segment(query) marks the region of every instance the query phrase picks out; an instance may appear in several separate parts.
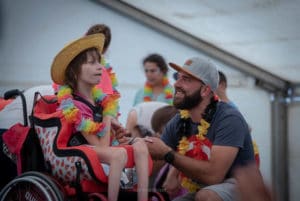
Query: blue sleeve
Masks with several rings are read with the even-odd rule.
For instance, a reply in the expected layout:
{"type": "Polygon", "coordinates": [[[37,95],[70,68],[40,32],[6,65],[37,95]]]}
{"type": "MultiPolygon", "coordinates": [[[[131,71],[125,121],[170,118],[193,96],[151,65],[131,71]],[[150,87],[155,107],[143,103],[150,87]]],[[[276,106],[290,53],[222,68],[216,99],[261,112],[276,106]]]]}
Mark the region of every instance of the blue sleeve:
{"type": "Polygon", "coordinates": [[[180,119],[179,115],[178,114],[170,120],[165,127],[161,136],[162,141],[176,151],[178,142],[177,136],[177,132],[179,128],[177,126],[180,119]]]}
{"type": "Polygon", "coordinates": [[[245,122],[241,117],[234,115],[229,115],[224,118],[217,123],[215,133],[216,131],[215,139],[213,140],[213,144],[215,145],[230,146],[236,147],[243,148],[245,138],[249,131],[247,126],[245,122]]]}

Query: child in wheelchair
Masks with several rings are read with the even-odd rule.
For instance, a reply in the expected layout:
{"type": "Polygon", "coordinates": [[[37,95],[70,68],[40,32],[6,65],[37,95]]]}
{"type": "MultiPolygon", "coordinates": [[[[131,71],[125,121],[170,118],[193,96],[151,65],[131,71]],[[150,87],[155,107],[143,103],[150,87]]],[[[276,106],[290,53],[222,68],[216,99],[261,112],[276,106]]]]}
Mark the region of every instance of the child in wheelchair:
{"type": "Polygon", "coordinates": [[[105,163],[109,165],[108,185],[108,200],[113,201],[117,200],[118,196],[118,190],[120,186],[120,182],[122,171],[127,163],[128,157],[126,149],[120,142],[126,143],[130,141],[133,147],[133,154],[137,175],[137,182],[138,200],[143,201],[148,200],[148,158],[149,156],[147,147],[142,139],[127,139],[124,135],[126,132],[116,119],[118,114],[118,96],[106,96],[96,85],[100,82],[100,78],[102,70],[100,63],[104,40],[103,34],[94,34],[92,35],[83,37],[71,43],[62,49],[55,57],[51,67],[51,76],[54,83],[60,85],[57,95],[59,105],[58,109],[61,113],[63,117],[72,127],[74,133],[75,145],[79,142],[93,147],[101,163],[105,163]]]}

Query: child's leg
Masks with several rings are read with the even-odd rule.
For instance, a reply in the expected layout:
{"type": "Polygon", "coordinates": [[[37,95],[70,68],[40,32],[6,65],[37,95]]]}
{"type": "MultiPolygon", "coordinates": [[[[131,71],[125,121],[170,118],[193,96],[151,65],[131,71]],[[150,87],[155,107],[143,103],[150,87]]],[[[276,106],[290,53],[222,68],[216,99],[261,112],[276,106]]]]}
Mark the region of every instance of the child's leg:
{"type": "Polygon", "coordinates": [[[134,152],[134,158],[136,167],[138,183],[138,200],[141,201],[147,201],[148,199],[148,184],[149,180],[148,175],[149,171],[148,164],[148,159],[149,155],[147,146],[143,140],[141,139],[136,139],[132,146],[133,146],[134,152]]]}
{"type": "Polygon", "coordinates": [[[108,163],[110,166],[108,180],[108,200],[111,201],[116,201],[118,198],[118,196],[120,184],[121,173],[127,162],[127,153],[125,149],[120,147],[107,147],[103,148],[99,147],[95,147],[95,151],[96,150],[98,155],[101,162],[108,163]]]}

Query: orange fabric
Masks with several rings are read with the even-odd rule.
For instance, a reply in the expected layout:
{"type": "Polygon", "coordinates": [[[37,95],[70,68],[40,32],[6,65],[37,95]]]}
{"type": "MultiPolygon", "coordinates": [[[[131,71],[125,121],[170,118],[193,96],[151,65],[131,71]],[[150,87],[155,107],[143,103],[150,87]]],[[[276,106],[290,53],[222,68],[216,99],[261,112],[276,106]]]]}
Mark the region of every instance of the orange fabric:
{"type": "Polygon", "coordinates": [[[102,71],[100,82],[100,83],[96,86],[102,90],[102,92],[108,95],[109,95],[113,94],[113,89],[111,80],[109,74],[105,68],[103,66],[102,71]]]}
{"type": "Polygon", "coordinates": [[[0,98],[0,111],[7,105],[11,103],[14,99],[10,99],[6,100],[2,98],[0,98]]]}
{"type": "MultiPolygon", "coordinates": [[[[119,147],[121,147],[125,148],[127,152],[127,156],[128,158],[127,163],[125,167],[127,168],[134,167],[135,163],[134,162],[134,157],[133,146],[131,145],[119,145],[119,147]]],[[[148,160],[149,176],[151,175],[153,166],[153,162],[151,157],[149,154],[148,160]]]]}

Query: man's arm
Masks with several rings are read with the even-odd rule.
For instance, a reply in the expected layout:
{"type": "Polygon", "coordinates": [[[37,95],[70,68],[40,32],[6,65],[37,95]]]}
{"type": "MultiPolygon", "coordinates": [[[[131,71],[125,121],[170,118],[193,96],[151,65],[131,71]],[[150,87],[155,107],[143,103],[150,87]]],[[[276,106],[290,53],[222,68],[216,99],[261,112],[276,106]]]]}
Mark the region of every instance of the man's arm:
{"type": "MultiPolygon", "coordinates": [[[[175,157],[172,165],[182,172],[187,176],[209,185],[219,183],[223,181],[236,156],[238,151],[238,147],[224,146],[219,146],[213,145],[211,151],[211,155],[209,161],[198,160],[185,156],[179,154],[174,152],[175,157]]],[[[155,159],[164,159],[165,154],[172,150],[171,148],[164,144],[164,142],[156,138],[151,138],[149,137],[145,139],[148,143],[148,147],[152,157],[155,159]]]]}
{"type": "Polygon", "coordinates": [[[219,183],[223,181],[237,154],[239,148],[227,146],[212,146],[211,153],[211,158],[207,161],[202,160],[198,160],[178,154],[178,153],[175,154],[175,158],[173,164],[176,168],[183,172],[188,177],[196,179],[206,184],[214,184],[219,183]]]}

